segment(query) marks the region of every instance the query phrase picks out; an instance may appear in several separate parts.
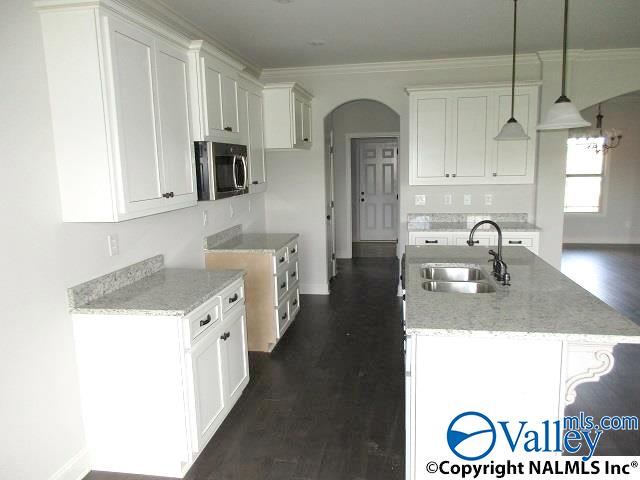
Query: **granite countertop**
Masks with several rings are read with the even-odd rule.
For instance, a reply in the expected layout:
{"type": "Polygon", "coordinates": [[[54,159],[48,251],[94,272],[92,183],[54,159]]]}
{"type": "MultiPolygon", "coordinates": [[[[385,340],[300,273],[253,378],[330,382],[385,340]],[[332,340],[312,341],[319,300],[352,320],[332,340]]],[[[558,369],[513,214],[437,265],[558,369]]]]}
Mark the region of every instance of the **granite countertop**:
{"type": "Polygon", "coordinates": [[[582,342],[627,343],[640,343],[640,327],[588,292],[524,247],[510,247],[502,253],[511,275],[511,287],[498,286],[496,293],[476,294],[467,294],[428,292],[422,288],[421,266],[426,263],[454,263],[479,265],[489,275],[491,268],[487,248],[459,246],[406,246],[406,333],[439,336],[464,335],[485,335],[515,337],[531,337],[568,339],[582,342]]]}
{"type": "Polygon", "coordinates": [[[198,307],[235,281],[243,277],[244,270],[209,270],[187,269],[161,269],[141,279],[110,292],[85,304],[71,307],[71,312],[85,314],[120,314],[170,316],[182,316],[187,314],[198,307]]]}
{"type": "MultiPolygon", "coordinates": [[[[408,231],[412,232],[419,231],[460,231],[469,232],[476,223],[460,222],[410,222],[408,225],[408,231]]],[[[498,223],[503,232],[507,232],[540,231],[541,229],[535,225],[527,222],[499,222],[498,223]]],[[[488,225],[484,225],[478,228],[477,232],[490,231],[495,233],[494,229],[488,225]]]]}
{"type": "Polygon", "coordinates": [[[242,233],[222,242],[218,243],[215,239],[211,240],[214,236],[210,237],[205,240],[205,251],[225,252],[234,251],[244,251],[258,253],[273,253],[285,246],[299,236],[297,233],[242,233]]]}

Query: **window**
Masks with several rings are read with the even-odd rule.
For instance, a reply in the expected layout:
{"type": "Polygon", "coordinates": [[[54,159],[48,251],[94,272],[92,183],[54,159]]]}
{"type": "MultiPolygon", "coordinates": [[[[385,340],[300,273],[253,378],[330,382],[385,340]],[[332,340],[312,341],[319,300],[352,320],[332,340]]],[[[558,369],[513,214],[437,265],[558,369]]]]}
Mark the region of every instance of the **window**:
{"type": "Polygon", "coordinates": [[[597,213],[601,211],[601,202],[602,184],[604,169],[604,161],[603,150],[604,138],[570,138],[567,143],[567,157],[564,211],[570,213],[597,213]],[[593,148],[593,144],[597,144],[598,148],[593,148]]]}

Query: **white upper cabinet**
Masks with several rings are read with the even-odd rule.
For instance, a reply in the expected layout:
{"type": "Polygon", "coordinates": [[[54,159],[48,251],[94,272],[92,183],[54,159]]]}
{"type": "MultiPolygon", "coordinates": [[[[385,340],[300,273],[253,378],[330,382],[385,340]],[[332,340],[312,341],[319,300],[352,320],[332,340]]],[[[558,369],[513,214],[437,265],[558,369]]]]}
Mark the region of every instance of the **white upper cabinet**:
{"type": "Polygon", "coordinates": [[[193,86],[194,94],[193,116],[197,139],[236,143],[240,141],[241,128],[239,114],[238,71],[244,70],[243,66],[213,50],[201,41],[194,41],[191,45],[193,86]]]}
{"type": "Polygon", "coordinates": [[[99,7],[79,5],[69,9],[66,3],[35,2],[40,9],[48,78],[63,220],[69,222],[116,222],[195,205],[197,200],[192,162],[193,137],[190,122],[188,46],[177,37],[172,40],[157,33],[150,24],[144,26],[128,21],[125,10],[119,13],[99,7]]]}
{"type": "Polygon", "coordinates": [[[310,149],[312,144],[311,104],[312,98],[311,94],[295,83],[265,84],[263,95],[264,99],[264,140],[266,149],[310,149]]]}
{"type": "Polygon", "coordinates": [[[489,85],[472,87],[459,87],[446,89],[416,88],[407,89],[410,96],[410,185],[497,184],[525,184],[534,182],[536,150],[536,124],[538,112],[538,85],[519,85],[516,90],[515,116],[519,120],[530,137],[530,140],[497,142],[494,138],[510,115],[510,87],[489,85]]]}

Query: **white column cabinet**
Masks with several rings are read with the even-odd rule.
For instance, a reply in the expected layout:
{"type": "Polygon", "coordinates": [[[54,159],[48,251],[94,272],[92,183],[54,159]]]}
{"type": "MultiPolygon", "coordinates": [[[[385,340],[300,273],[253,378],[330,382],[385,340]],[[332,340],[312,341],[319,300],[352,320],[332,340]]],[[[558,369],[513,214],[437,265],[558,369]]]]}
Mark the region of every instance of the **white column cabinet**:
{"type": "Polygon", "coordinates": [[[247,92],[248,100],[247,104],[248,110],[249,138],[248,151],[249,159],[250,181],[253,184],[261,184],[266,182],[265,160],[263,106],[263,99],[261,94],[251,92],[247,92]]]}
{"type": "Polygon", "coordinates": [[[498,142],[493,139],[510,116],[510,88],[493,84],[488,86],[462,87],[443,89],[419,87],[407,89],[410,97],[410,185],[431,185],[533,183],[536,151],[536,134],[535,125],[538,113],[538,85],[519,85],[516,91],[516,116],[530,136],[530,140],[507,142],[498,142]]]}
{"type": "Polygon", "coordinates": [[[265,84],[263,95],[264,99],[264,125],[265,145],[266,149],[310,149],[312,144],[312,112],[311,108],[312,95],[296,83],[265,84]]]}
{"type": "Polygon", "coordinates": [[[195,178],[192,165],[193,136],[190,121],[188,46],[179,36],[167,31],[160,32],[155,24],[137,24],[125,8],[121,11],[87,4],[69,8],[66,2],[35,1],[41,16],[63,219],[67,222],[116,222],[196,205],[195,178]]]}

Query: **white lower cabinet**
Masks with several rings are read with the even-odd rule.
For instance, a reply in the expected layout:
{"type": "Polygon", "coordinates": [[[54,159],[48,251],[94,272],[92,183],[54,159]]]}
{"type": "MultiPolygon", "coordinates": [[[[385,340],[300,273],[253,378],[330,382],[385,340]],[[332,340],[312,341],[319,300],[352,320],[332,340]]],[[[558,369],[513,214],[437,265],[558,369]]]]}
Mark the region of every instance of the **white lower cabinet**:
{"type": "MultiPolygon", "coordinates": [[[[409,245],[443,245],[466,246],[469,238],[469,232],[432,232],[411,231],[409,234],[409,245]]],[[[537,255],[539,252],[539,231],[508,231],[502,233],[503,239],[503,247],[516,246],[524,246],[537,255]]],[[[485,231],[477,230],[474,235],[474,241],[476,246],[497,246],[498,240],[497,232],[491,231],[485,231]]]]}
{"type": "Polygon", "coordinates": [[[182,478],[210,440],[242,394],[249,380],[246,322],[243,281],[239,280],[186,316],[122,314],[73,314],[73,321],[85,428],[91,459],[91,468],[95,470],[182,478]]]}

